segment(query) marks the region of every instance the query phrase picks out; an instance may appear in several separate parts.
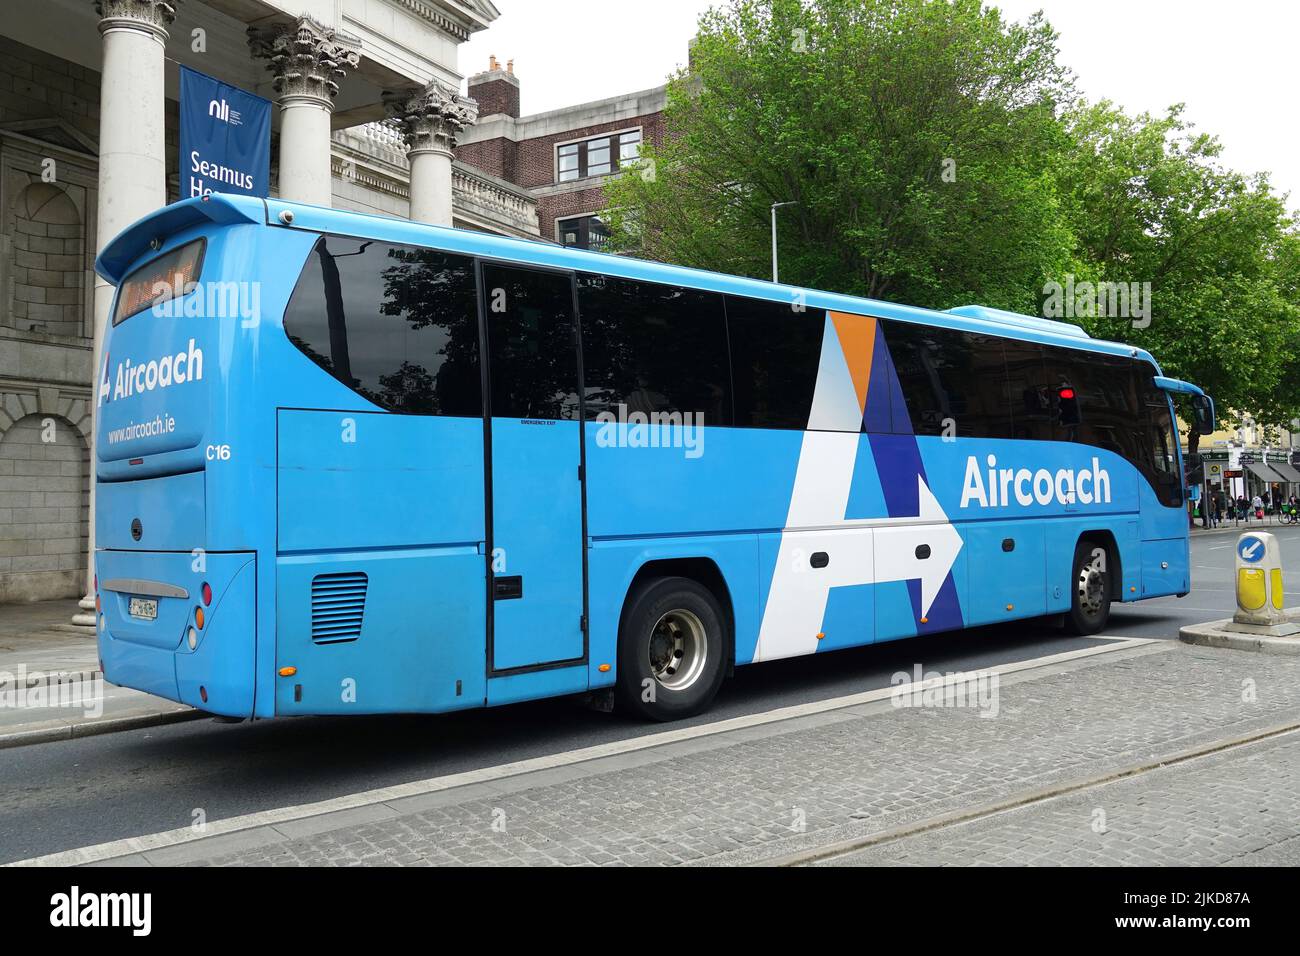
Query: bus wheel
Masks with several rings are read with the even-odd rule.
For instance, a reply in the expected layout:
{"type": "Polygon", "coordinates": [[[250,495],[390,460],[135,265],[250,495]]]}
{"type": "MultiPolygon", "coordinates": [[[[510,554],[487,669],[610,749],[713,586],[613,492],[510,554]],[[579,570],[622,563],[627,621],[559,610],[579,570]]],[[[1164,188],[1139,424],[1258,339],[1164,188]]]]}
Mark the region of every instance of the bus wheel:
{"type": "Polygon", "coordinates": [[[1110,613],[1111,597],[1107,549],[1099,543],[1084,539],[1076,545],[1073,566],[1071,608],[1066,617],[1067,629],[1073,634],[1086,635],[1098,633],[1105,627],[1110,613]]]}
{"type": "Polygon", "coordinates": [[[695,715],[709,707],[725,676],[723,614],[712,592],[696,582],[679,576],[656,579],[641,587],[626,612],[619,632],[618,653],[617,700],[620,707],[649,719],[664,721],[695,715]]]}

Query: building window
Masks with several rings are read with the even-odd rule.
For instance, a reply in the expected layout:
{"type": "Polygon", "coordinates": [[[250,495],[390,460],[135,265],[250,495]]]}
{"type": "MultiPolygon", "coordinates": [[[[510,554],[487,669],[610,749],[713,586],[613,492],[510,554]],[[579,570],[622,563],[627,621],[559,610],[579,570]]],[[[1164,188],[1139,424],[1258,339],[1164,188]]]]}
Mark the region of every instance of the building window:
{"type": "Polygon", "coordinates": [[[558,181],[563,182],[612,173],[639,157],[642,135],[640,129],[594,138],[557,147],[557,167],[558,181]]]}
{"type": "Polygon", "coordinates": [[[564,246],[600,251],[604,249],[610,234],[607,224],[597,215],[589,215],[559,220],[558,225],[558,238],[564,246]]]}

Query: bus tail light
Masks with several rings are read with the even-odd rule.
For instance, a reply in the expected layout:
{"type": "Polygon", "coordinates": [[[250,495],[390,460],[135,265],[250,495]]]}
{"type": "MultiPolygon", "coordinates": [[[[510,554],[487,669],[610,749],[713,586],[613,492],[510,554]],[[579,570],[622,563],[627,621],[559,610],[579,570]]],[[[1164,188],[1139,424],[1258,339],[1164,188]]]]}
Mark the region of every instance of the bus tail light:
{"type": "Polygon", "coordinates": [[[212,596],[212,591],[210,586],[206,581],[201,585],[201,590],[203,605],[207,606],[210,605],[212,596]]]}
{"type": "Polygon", "coordinates": [[[196,606],[194,615],[196,627],[200,630],[202,630],[204,626],[204,612],[202,607],[196,606]]]}

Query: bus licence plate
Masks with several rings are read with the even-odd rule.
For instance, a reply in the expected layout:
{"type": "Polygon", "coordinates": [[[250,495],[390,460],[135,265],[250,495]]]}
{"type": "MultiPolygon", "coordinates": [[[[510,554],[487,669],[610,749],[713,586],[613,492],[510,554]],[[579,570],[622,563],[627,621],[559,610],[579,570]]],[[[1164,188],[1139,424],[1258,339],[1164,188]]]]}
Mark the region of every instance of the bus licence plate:
{"type": "Polygon", "coordinates": [[[131,597],[129,600],[129,614],[133,617],[150,620],[155,620],[157,616],[157,600],[153,599],[138,597],[131,597]]]}

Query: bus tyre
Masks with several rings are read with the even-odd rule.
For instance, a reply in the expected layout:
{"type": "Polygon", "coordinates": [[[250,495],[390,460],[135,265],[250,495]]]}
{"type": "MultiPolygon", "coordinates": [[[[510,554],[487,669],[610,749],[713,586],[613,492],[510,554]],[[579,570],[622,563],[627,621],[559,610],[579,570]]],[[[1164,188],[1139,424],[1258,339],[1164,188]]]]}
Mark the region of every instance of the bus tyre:
{"type": "Polygon", "coordinates": [[[648,719],[666,721],[699,714],[712,702],[725,676],[724,647],[724,615],[712,593],[697,582],[683,577],[664,577],[649,582],[637,591],[624,615],[619,634],[616,698],[620,708],[648,719]]]}
{"type": "Polygon", "coordinates": [[[1109,553],[1103,544],[1085,539],[1076,544],[1071,582],[1071,608],[1065,619],[1068,632],[1079,635],[1091,635],[1099,632],[1105,627],[1109,617],[1111,601],[1111,583],[1109,575],[1109,553]]]}

